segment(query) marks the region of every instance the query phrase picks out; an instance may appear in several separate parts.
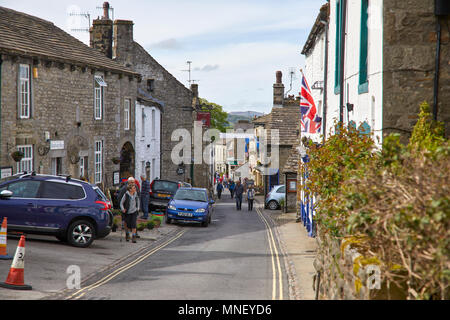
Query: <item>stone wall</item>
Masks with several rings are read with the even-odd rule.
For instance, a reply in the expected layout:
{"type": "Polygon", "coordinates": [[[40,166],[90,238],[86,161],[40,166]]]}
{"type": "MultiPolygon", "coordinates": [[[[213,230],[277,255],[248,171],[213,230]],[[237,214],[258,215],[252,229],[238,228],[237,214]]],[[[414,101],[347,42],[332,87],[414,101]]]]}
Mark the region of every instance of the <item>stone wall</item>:
{"type": "MultiPolygon", "coordinates": [[[[128,51],[126,55],[122,55],[127,62],[131,64],[131,68],[142,75],[142,81],[139,85],[140,89],[144,90],[153,97],[163,102],[163,106],[161,130],[161,179],[180,180],[181,177],[176,172],[178,165],[174,164],[171,158],[171,154],[173,147],[179,142],[171,141],[172,132],[177,129],[186,129],[191,135],[193,124],[193,119],[191,106],[192,100],[192,92],[187,88],[166,70],[141,46],[133,41],[131,47],[126,47],[128,51]],[[153,81],[153,86],[152,90],[148,90],[147,84],[149,80],[153,81]]],[[[121,48],[120,41],[130,42],[126,38],[115,38],[116,48],[121,48]]],[[[120,57],[120,51],[116,51],[116,61],[121,62],[120,57]]],[[[123,32],[124,37],[130,33],[123,32]]]]}
{"type": "MultiPolygon", "coordinates": [[[[172,142],[171,137],[174,130],[179,129],[186,129],[191,135],[193,126],[192,103],[192,92],[181,83],[165,69],[140,45],[133,40],[133,22],[128,20],[116,20],[113,24],[113,32],[114,44],[112,52],[113,59],[125,66],[129,67],[142,76],[142,81],[138,84],[138,88],[158,101],[162,104],[161,139],[161,179],[166,179],[178,181],[184,177],[177,174],[178,165],[174,163],[171,158],[171,154],[173,147],[179,143],[176,141],[172,142]]],[[[96,30],[97,24],[94,23],[90,35],[102,39],[96,30]]],[[[104,51],[103,46],[97,46],[98,49],[104,51]]]]}
{"type": "Polygon", "coordinates": [[[316,236],[317,244],[317,251],[314,266],[317,272],[313,280],[313,286],[316,291],[317,298],[322,300],[404,300],[407,296],[407,290],[396,286],[392,282],[388,285],[383,276],[382,272],[376,271],[383,269],[378,267],[380,263],[375,257],[368,258],[360,254],[354,245],[359,240],[351,238],[340,240],[320,231],[320,225],[316,236]]]}
{"type": "MultiPolygon", "coordinates": [[[[410,131],[416,122],[420,104],[425,100],[433,107],[434,95],[434,83],[437,39],[436,26],[437,19],[434,13],[434,0],[421,0],[407,1],[385,0],[383,12],[384,27],[383,68],[383,127],[398,129],[396,130],[385,130],[383,134],[394,132],[404,133],[405,139],[409,136],[404,130],[410,131]]],[[[450,38],[448,24],[450,24],[450,19],[448,15],[442,23],[440,71],[438,101],[438,120],[446,123],[446,136],[450,137],[450,38]]]]}
{"type": "Polygon", "coordinates": [[[2,131],[1,140],[0,166],[13,166],[13,173],[17,173],[17,165],[10,156],[11,152],[15,150],[16,146],[25,144],[33,146],[33,167],[36,172],[50,174],[51,170],[51,157],[62,157],[62,173],[79,178],[79,162],[71,161],[70,155],[88,156],[88,177],[90,182],[94,183],[94,158],[95,140],[103,140],[103,181],[106,185],[111,186],[114,171],[119,171],[119,166],[111,162],[111,157],[119,157],[121,148],[126,141],[134,145],[135,130],[133,120],[129,130],[125,131],[123,127],[123,107],[125,98],[131,100],[131,117],[134,117],[134,103],[136,99],[137,79],[118,74],[63,64],[9,56],[3,55],[3,60],[1,79],[1,127],[2,131]],[[18,72],[20,63],[26,63],[37,69],[37,77],[31,77],[31,119],[18,119],[18,72]],[[103,115],[102,120],[94,120],[94,74],[102,74],[107,85],[105,89],[103,115]],[[42,152],[50,145],[45,140],[45,131],[50,132],[50,140],[64,140],[64,150],[49,150],[42,152]]]}

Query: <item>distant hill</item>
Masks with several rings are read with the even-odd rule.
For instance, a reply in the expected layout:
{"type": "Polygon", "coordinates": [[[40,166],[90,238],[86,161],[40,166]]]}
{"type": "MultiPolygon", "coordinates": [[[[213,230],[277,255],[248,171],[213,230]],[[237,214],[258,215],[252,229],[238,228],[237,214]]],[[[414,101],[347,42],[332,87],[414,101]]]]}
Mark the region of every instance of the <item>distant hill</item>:
{"type": "Polygon", "coordinates": [[[252,120],[255,116],[258,117],[262,115],[263,115],[263,113],[252,111],[243,111],[241,112],[228,112],[228,117],[227,119],[230,124],[230,126],[232,126],[240,120],[252,120]]]}

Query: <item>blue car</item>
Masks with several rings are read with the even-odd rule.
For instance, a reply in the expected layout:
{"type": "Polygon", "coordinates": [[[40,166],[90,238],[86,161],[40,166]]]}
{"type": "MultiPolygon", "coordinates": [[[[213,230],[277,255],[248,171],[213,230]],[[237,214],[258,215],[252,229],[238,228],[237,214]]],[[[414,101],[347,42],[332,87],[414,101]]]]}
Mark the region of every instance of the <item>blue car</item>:
{"type": "Polygon", "coordinates": [[[201,223],[203,227],[207,227],[211,222],[211,218],[214,208],[214,200],[209,198],[207,190],[203,188],[191,188],[181,187],[176,192],[169,202],[166,211],[166,223],[170,224],[173,221],[180,221],[201,223]]]}
{"type": "Polygon", "coordinates": [[[107,236],[111,230],[111,216],[109,212],[110,206],[101,190],[92,186],[86,182],[68,177],[35,174],[34,172],[26,174],[19,174],[0,180],[0,220],[7,216],[7,223],[8,231],[17,231],[32,234],[53,235],[62,241],[66,241],[76,247],[89,247],[95,239],[107,236]]]}

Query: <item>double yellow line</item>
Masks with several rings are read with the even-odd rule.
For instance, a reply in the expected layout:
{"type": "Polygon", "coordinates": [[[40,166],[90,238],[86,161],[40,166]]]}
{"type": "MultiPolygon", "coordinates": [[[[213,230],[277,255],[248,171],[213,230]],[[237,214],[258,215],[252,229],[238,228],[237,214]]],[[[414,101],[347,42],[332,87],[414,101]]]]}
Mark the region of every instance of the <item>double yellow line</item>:
{"type": "Polygon", "coordinates": [[[154,248],[150,251],[131,262],[115,270],[100,280],[86,287],[79,290],[73,294],[67,297],[66,300],[74,299],[76,300],[82,298],[85,294],[94,289],[109,282],[120,274],[133,267],[141,262],[156,252],[160,250],[179,238],[185,233],[185,229],[169,240],[161,244],[154,248]]]}
{"type": "Polygon", "coordinates": [[[271,254],[272,262],[273,277],[272,294],[272,300],[277,300],[277,283],[278,285],[278,299],[283,301],[283,290],[282,273],[281,268],[280,257],[272,230],[269,224],[264,216],[258,207],[256,207],[256,211],[267,228],[266,230],[268,235],[269,246],[271,254]]]}

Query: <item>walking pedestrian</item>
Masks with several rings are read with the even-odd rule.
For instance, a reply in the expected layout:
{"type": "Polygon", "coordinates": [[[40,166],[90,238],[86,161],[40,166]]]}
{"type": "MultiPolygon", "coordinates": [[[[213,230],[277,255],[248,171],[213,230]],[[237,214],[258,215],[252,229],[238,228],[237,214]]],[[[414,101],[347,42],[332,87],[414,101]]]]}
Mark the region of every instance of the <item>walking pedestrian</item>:
{"type": "Polygon", "coordinates": [[[144,176],[142,174],[141,179],[142,188],[141,191],[141,207],[143,212],[143,216],[141,218],[146,220],[148,219],[149,211],[149,200],[150,184],[149,180],[144,176]]]}
{"type": "Polygon", "coordinates": [[[234,181],[231,181],[229,187],[230,195],[231,193],[231,198],[235,197],[234,196],[234,193],[236,185],[235,185],[234,181]]]}
{"type": "Polygon", "coordinates": [[[255,194],[255,192],[252,185],[251,184],[248,188],[247,193],[248,207],[248,211],[252,211],[253,207],[254,198],[255,194]]]}
{"type": "MultiPolygon", "coordinates": [[[[134,177],[130,176],[126,181],[123,186],[119,189],[117,198],[117,202],[119,205],[119,209],[120,207],[120,203],[127,191],[127,189],[130,185],[134,185],[136,186],[134,177]]],[[[122,212],[121,218],[122,216],[122,221],[125,229],[127,228],[125,216],[122,212]]],[[[137,190],[138,199],[140,199],[139,191],[137,190]]],[[[136,238],[140,238],[140,237],[136,231],[136,238]]]]}
{"type": "Polygon", "coordinates": [[[235,188],[235,192],[236,208],[237,210],[241,210],[242,202],[242,198],[244,191],[243,185],[242,185],[240,181],[238,181],[235,188]]]}
{"type": "Polygon", "coordinates": [[[130,236],[129,231],[131,230],[132,234],[131,241],[136,244],[136,235],[137,219],[139,208],[139,198],[136,189],[136,185],[132,184],[127,186],[127,191],[121,200],[120,204],[120,208],[125,217],[125,223],[126,241],[130,241],[130,236]]]}
{"type": "Polygon", "coordinates": [[[221,199],[221,195],[223,188],[223,186],[221,182],[218,182],[216,189],[218,197],[218,199],[221,199]]]}

